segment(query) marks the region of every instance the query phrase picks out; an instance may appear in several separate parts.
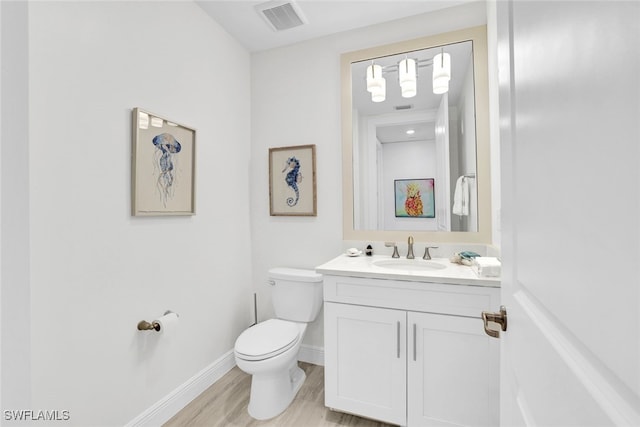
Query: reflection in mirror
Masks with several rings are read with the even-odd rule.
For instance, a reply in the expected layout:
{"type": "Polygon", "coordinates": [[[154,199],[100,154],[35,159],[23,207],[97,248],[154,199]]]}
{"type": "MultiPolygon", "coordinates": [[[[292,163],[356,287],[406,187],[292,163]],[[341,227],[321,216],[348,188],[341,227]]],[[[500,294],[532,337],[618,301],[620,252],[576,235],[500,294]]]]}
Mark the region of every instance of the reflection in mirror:
{"type": "Polygon", "coordinates": [[[354,201],[354,229],[446,231],[477,231],[476,149],[473,74],[473,41],[466,41],[447,45],[397,54],[353,63],[351,67],[354,135],[353,147],[354,201]],[[439,90],[436,75],[445,58],[449,59],[449,78],[439,90]],[[433,187],[419,188],[417,180],[432,179],[433,187]],[[372,74],[383,82],[368,91],[372,74]]]}
{"type": "Polygon", "coordinates": [[[365,238],[389,239],[398,231],[418,233],[433,241],[448,241],[447,236],[458,235],[451,240],[485,242],[490,231],[490,221],[484,216],[490,209],[489,187],[480,184],[489,180],[487,115],[477,108],[486,105],[486,44],[484,26],[398,44],[343,55],[343,78],[350,80],[342,87],[349,89],[344,94],[343,129],[345,194],[345,238],[365,238]]]}

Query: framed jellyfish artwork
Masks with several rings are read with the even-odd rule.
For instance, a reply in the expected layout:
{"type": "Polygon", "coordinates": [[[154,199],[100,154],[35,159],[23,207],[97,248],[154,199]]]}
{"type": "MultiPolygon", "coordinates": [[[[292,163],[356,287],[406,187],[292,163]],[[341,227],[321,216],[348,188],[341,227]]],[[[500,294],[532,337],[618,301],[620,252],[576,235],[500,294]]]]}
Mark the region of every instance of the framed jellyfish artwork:
{"type": "Polygon", "coordinates": [[[141,109],[133,108],[132,178],[132,216],[195,215],[195,130],[141,109]]]}
{"type": "Polygon", "coordinates": [[[315,154],[315,145],[301,145],[275,148],[269,148],[269,182],[270,216],[317,216],[315,154]]]}

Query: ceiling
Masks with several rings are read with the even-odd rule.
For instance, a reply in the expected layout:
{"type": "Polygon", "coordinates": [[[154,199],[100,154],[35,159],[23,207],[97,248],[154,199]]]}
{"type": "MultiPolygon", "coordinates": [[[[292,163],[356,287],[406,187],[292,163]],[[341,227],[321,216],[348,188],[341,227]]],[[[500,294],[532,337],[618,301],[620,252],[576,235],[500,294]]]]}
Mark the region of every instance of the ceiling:
{"type": "Polygon", "coordinates": [[[305,24],[282,31],[274,31],[254,7],[266,3],[271,3],[276,7],[288,1],[269,1],[229,0],[224,1],[214,0],[196,0],[197,4],[232,36],[251,52],[258,52],[340,32],[403,18],[409,16],[430,12],[468,2],[470,0],[375,0],[371,1],[361,0],[352,1],[336,0],[296,0],[295,5],[305,19],[305,24]]]}
{"type": "MultiPolygon", "coordinates": [[[[233,0],[196,0],[197,4],[213,19],[250,52],[258,52],[333,34],[434,11],[467,3],[472,0],[273,0],[269,1],[233,0]],[[280,6],[286,3],[294,3],[294,7],[301,15],[305,24],[285,30],[277,31],[270,27],[259,10],[261,6],[280,6]]],[[[380,129],[379,139],[384,142],[396,142],[422,140],[431,140],[435,137],[433,123],[419,123],[396,125],[380,129]],[[409,127],[415,131],[415,135],[407,136],[406,132],[409,127]]],[[[437,97],[436,104],[423,105],[429,98],[421,95],[422,101],[417,102],[417,97],[408,103],[390,89],[388,93],[389,100],[383,105],[374,105],[365,94],[360,101],[354,98],[354,102],[363,110],[363,114],[382,114],[392,111],[382,111],[401,104],[411,104],[411,109],[436,108],[440,97],[437,97]]],[[[364,70],[355,69],[355,74],[364,75],[364,70]]],[[[455,84],[450,88],[453,94],[458,93],[455,84]]],[[[420,91],[424,94],[431,90],[425,87],[420,91]]],[[[466,69],[467,64],[460,64],[459,69],[466,69]]],[[[360,92],[367,94],[363,87],[360,92]]]]}

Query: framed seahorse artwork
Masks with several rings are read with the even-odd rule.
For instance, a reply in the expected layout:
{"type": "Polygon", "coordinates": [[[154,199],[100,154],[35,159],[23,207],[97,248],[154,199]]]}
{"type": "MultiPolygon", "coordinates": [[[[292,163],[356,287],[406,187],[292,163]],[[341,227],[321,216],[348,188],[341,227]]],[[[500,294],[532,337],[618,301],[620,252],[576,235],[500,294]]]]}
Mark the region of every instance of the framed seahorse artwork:
{"type": "Polygon", "coordinates": [[[315,153],[315,145],[301,145],[275,148],[269,148],[269,180],[270,216],[317,216],[315,153]]]}
{"type": "Polygon", "coordinates": [[[195,215],[195,130],[139,108],[134,108],[132,120],[133,135],[132,152],[132,216],[195,215]]]}
{"type": "Polygon", "coordinates": [[[434,178],[428,178],[426,179],[406,179],[394,180],[395,194],[395,217],[401,217],[424,218],[435,218],[434,178]]]}

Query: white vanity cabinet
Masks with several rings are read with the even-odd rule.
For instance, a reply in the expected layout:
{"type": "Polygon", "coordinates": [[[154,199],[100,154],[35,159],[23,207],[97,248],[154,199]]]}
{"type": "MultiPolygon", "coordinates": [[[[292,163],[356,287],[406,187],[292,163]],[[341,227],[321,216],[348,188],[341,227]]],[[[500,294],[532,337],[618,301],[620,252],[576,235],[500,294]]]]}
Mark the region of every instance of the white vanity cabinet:
{"type": "Polygon", "coordinates": [[[332,408],[396,424],[406,424],[406,380],[407,376],[406,351],[406,312],[382,308],[325,302],[325,405],[332,408]]]}
{"type": "Polygon", "coordinates": [[[499,288],[488,286],[475,286],[328,275],[325,271],[324,283],[325,315],[325,405],[333,409],[404,426],[494,426],[499,424],[499,341],[485,334],[480,316],[482,311],[496,310],[499,305],[499,288]]]}

